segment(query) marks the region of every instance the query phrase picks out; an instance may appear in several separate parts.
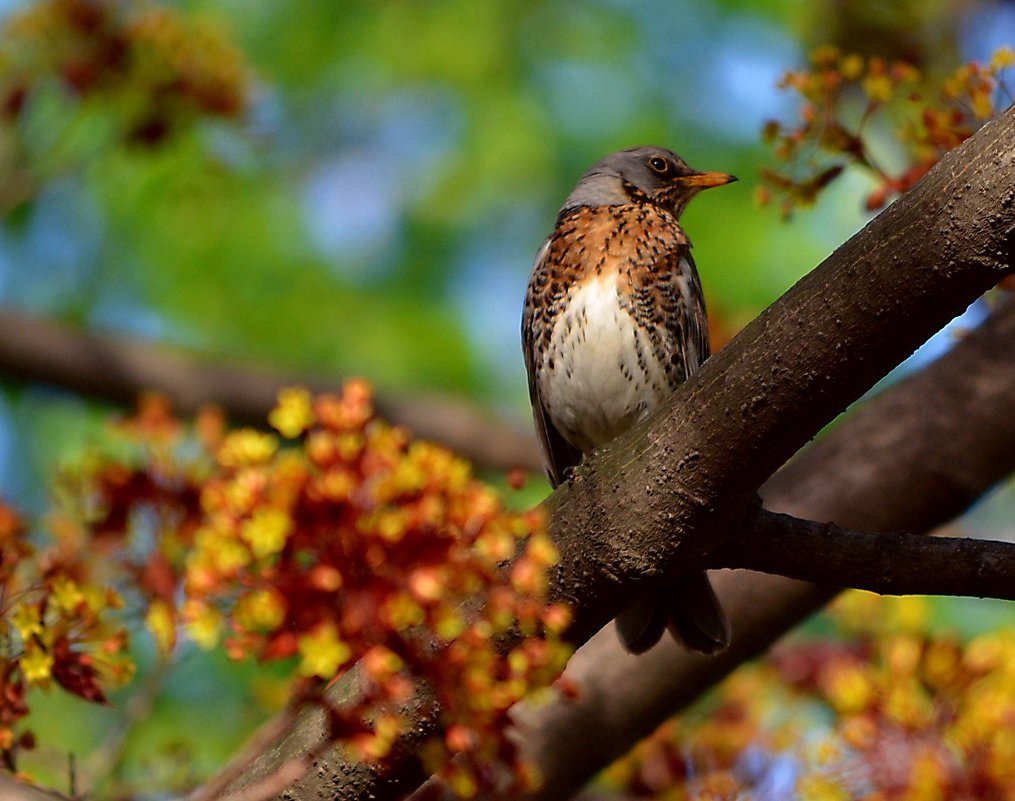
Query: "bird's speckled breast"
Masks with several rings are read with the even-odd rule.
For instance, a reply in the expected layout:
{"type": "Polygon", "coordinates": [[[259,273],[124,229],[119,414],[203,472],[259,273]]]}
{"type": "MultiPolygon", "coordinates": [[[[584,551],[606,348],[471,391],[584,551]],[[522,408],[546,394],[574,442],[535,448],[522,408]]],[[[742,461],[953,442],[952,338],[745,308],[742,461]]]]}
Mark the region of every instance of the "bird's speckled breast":
{"type": "Polygon", "coordinates": [[[562,216],[554,233],[541,250],[530,282],[523,333],[540,402],[556,430],[572,445],[586,453],[617,436],[658,406],[709,353],[699,284],[690,255],[690,245],[673,215],[649,204],[576,208],[562,216]]]}
{"type": "Polygon", "coordinates": [[[541,388],[543,400],[553,423],[570,442],[586,452],[614,438],[644,416],[672,391],[664,366],[653,355],[653,345],[646,330],[638,325],[621,301],[617,272],[609,272],[573,285],[561,313],[554,320],[548,348],[543,354],[545,370],[541,388]]]}

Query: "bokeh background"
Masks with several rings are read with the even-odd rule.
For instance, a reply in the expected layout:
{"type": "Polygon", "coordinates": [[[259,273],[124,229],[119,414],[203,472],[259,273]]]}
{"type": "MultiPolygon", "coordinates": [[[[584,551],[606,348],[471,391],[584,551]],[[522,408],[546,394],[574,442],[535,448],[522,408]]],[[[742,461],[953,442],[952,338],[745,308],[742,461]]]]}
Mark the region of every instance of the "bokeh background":
{"type": "MultiPolygon", "coordinates": [[[[1015,3],[966,0],[667,0],[360,2],[239,0],[109,3],[110,14],[147,14],[118,44],[141,56],[126,70],[116,48],[88,50],[73,0],[1,0],[0,7],[0,304],[88,329],[179,346],[196,357],[336,376],[363,375],[383,390],[453,392],[520,425],[528,425],[528,404],[518,338],[520,310],[534,252],[552,227],[557,208],[585,167],[610,151],[636,144],[664,144],[699,168],[736,173],[741,182],[696,199],[685,215],[719,341],[731,335],[863,224],[867,177],[850,174],[789,222],[754,201],[759,168],[772,161],[759,136],[765,119],[793,119],[796,102],[775,83],[819,44],[907,59],[930,72],[947,70],[1015,40],[1015,3]],[[167,89],[160,81],[175,69],[187,79],[167,89]]],[[[120,769],[168,787],[219,762],[279,700],[281,678],[189,651],[156,698],[152,719],[133,735],[120,769]]],[[[46,510],[52,471],[101,436],[110,407],[56,389],[7,381],[0,392],[0,494],[32,513],[46,510]]],[[[109,742],[117,714],[53,695],[35,723],[41,738],[58,746],[41,754],[43,770],[59,771],[59,750],[109,742]]],[[[935,623],[976,631],[1013,616],[1006,606],[953,601],[936,607],[935,623]]],[[[1006,527],[1008,507],[995,499],[968,526],[991,536],[1006,527]]],[[[890,162],[894,146],[887,136],[875,144],[890,162]]]]}

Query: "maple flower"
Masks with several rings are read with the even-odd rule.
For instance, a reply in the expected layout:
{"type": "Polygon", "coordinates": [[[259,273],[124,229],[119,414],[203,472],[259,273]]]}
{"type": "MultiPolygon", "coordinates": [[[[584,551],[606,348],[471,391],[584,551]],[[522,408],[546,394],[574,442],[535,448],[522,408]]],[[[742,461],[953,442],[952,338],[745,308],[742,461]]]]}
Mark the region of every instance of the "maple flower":
{"type": "Polygon", "coordinates": [[[291,522],[288,514],[281,509],[270,508],[259,509],[242,525],[241,534],[242,538],[250,545],[255,557],[261,558],[275,554],[281,551],[291,530],[291,522]]]}
{"type": "Polygon", "coordinates": [[[27,682],[34,684],[45,684],[51,677],[55,658],[32,641],[25,646],[25,651],[19,662],[22,674],[27,682]]]}
{"type": "Polygon", "coordinates": [[[989,69],[996,73],[1015,65],[1015,49],[1007,44],[996,49],[992,55],[989,64],[989,69]]]}
{"type": "Polygon", "coordinates": [[[339,638],[333,623],[327,622],[320,625],[314,630],[299,637],[298,648],[300,657],[299,672],[305,676],[317,676],[321,678],[329,679],[336,675],[339,669],[345,665],[353,654],[351,648],[339,638]]]}
{"type": "Polygon", "coordinates": [[[10,620],[18,632],[23,642],[31,640],[34,636],[41,635],[43,631],[40,609],[37,604],[27,603],[20,603],[15,606],[13,611],[10,615],[10,620]]]}
{"type": "Polygon", "coordinates": [[[218,643],[223,622],[223,617],[221,612],[210,605],[191,599],[184,604],[185,628],[190,637],[202,648],[209,649],[213,647],[218,643]]]}
{"type": "Polygon", "coordinates": [[[865,92],[872,100],[882,102],[888,101],[891,97],[893,87],[890,77],[882,73],[873,73],[868,75],[862,80],[862,85],[865,92]]]}
{"type": "Polygon", "coordinates": [[[270,460],[277,450],[278,442],[276,438],[270,434],[258,432],[250,429],[244,429],[227,434],[219,449],[218,456],[219,462],[225,467],[238,467],[263,464],[270,460]]]}
{"type": "Polygon", "coordinates": [[[74,581],[65,576],[59,576],[53,581],[51,591],[51,598],[58,608],[67,613],[76,613],[81,605],[85,603],[85,595],[74,581]]]}
{"type": "Polygon", "coordinates": [[[176,641],[176,622],[173,609],[168,603],[161,599],[155,599],[150,605],[145,618],[145,622],[154,639],[159,652],[163,655],[171,653],[176,641]]]}
{"type": "Polygon", "coordinates": [[[194,547],[187,559],[187,573],[189,584],[196,586],[214,587],[221,577],[232,575],[251,562],[251,549],[229,532],[213,528],[201,528],[195,536],[194,547]]]}
{"type": "Polygon", "coordinates": [[[279,392],[277,405],[269,412],[269,423],[285,437],[291,439],[296,438],[314,423],[311,394],[306,388],[296,387],[284,388],[279,392]]]}
{"type": "Polygon", "coordinates": [[[241,597],[237,603],[233,613],[234,618],[243,628],[252,630],[261,629],[272,629],[278,626],[283,622],[285,613],[285,604],[277,592],[269,588],[262,588],[246,594],[241,597]]]}

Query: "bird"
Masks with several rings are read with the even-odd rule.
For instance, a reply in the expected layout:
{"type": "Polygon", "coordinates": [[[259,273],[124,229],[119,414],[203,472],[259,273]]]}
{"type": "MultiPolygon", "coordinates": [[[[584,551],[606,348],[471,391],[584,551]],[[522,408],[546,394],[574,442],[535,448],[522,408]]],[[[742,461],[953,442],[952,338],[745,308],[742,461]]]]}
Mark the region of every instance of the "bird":
{"type": "MultiPolygon", "coordinates": [[[[696,171],[669,149],[641,145],[612,153],[588,168],[560,208],[553,231],[536,253],[522,316],[522,343],[534,420],[548,479],[554,488],[565,482],[582,459],[648,416],[709,357],[708,323],[701,284],[691,253],[691,243],[678,221],[692,198],[702,190],[735,182],[733,174],[696,171]]],[[[730,644],[731,627],[704,570],[695,568],[645,592],[617,617],[617,632],[624,648],[638,654],[654,646],[667,628],[689,648],[710,655],[721,651],[730,644]]]]}

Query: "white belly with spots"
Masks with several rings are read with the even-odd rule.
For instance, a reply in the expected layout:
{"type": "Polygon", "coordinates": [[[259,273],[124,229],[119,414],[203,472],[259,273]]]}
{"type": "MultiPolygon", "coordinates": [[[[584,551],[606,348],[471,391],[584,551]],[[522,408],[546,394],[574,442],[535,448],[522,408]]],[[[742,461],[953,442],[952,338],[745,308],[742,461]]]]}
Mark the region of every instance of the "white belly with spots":
{"type": "Polygon", "coordinates": [[[583,282],[556,321],[551,338],[552,344],[544,354],[544,378],[540,386],[542,400],[555,427],[570,441],[584,452],[607,442],[647,415],[669,392],[666,375],[658,361],[649,338],[620,304],[616,284],[616,275],[583,282]]]}

